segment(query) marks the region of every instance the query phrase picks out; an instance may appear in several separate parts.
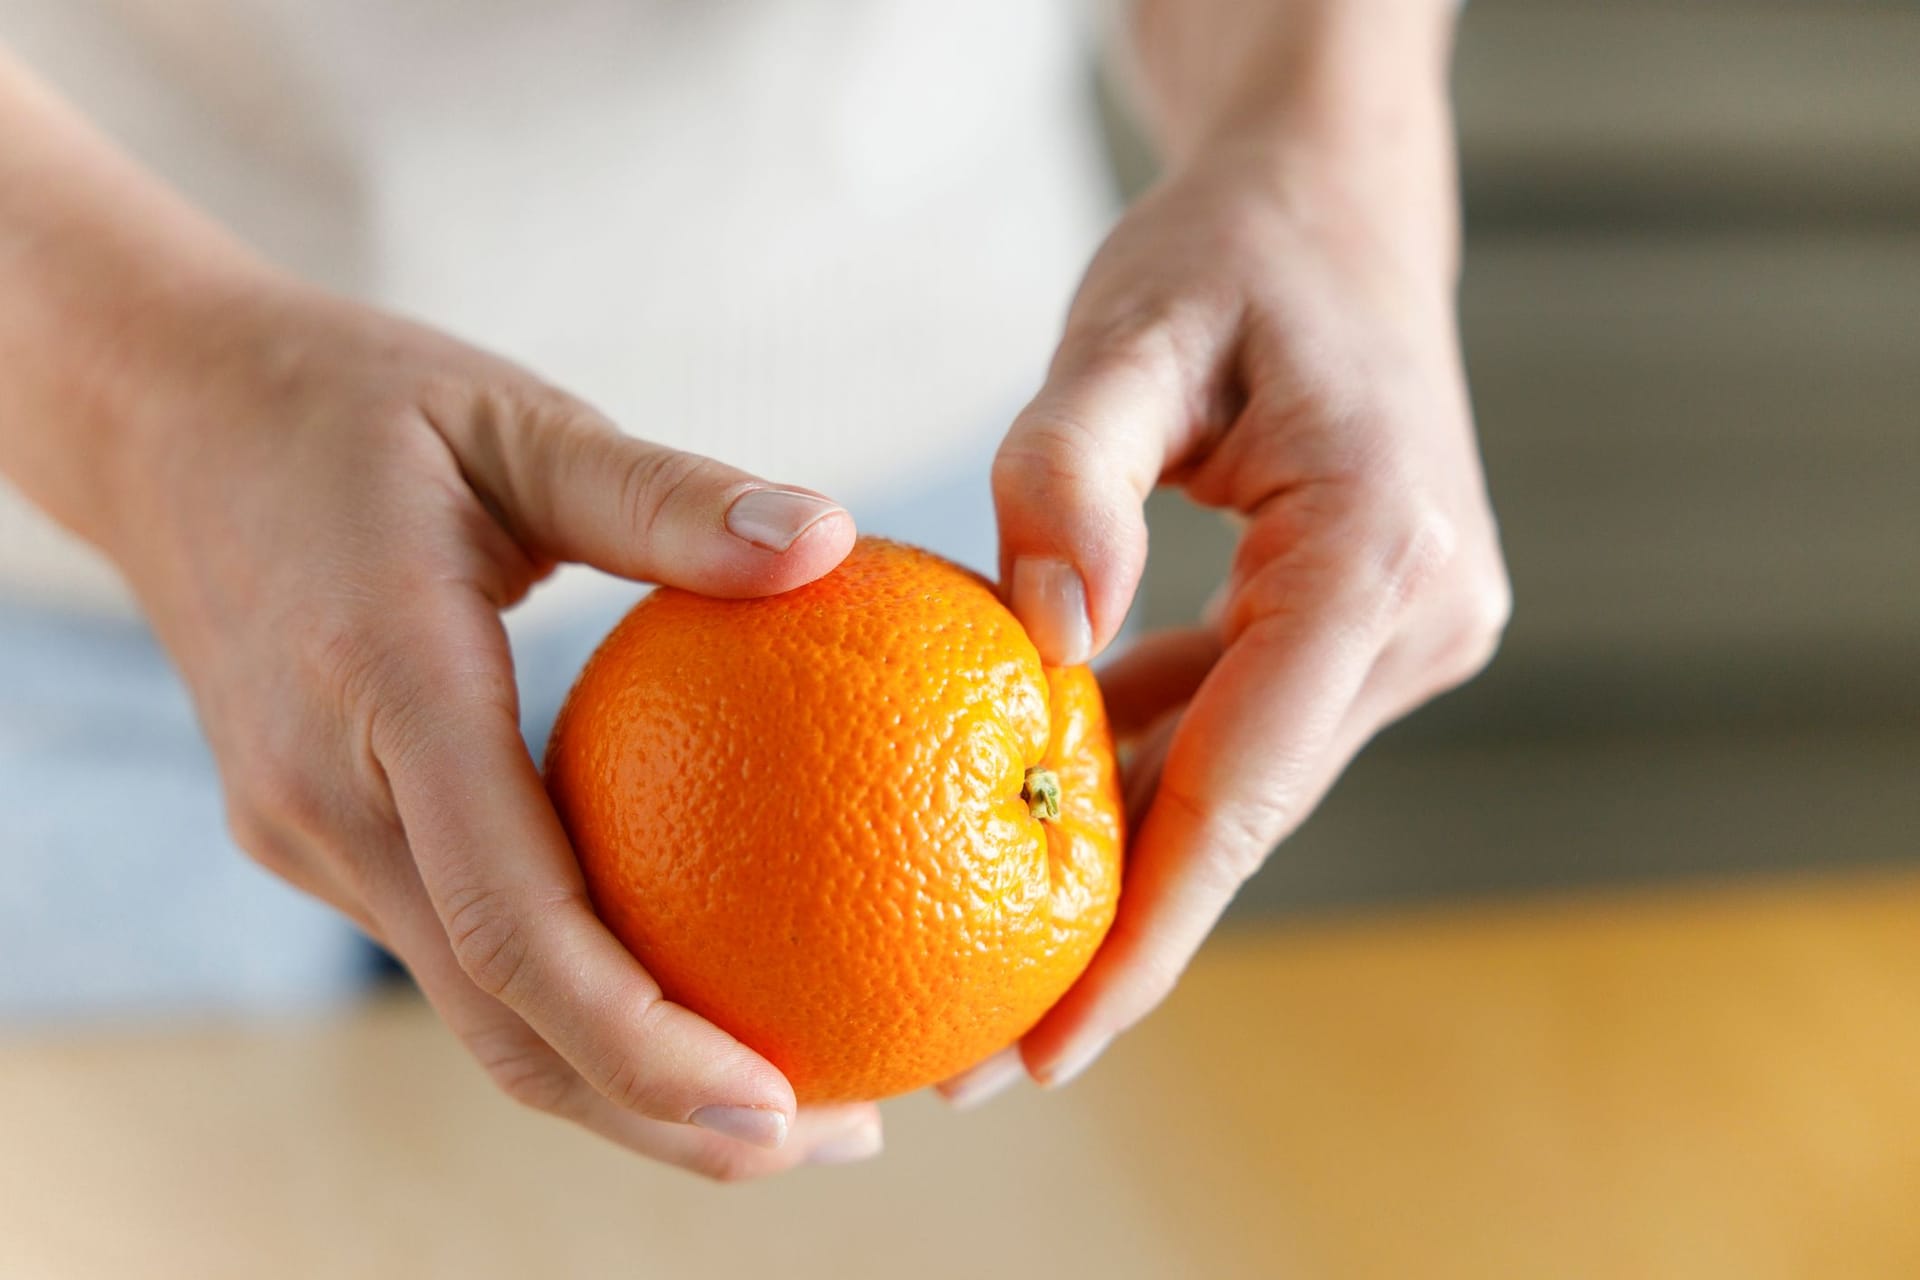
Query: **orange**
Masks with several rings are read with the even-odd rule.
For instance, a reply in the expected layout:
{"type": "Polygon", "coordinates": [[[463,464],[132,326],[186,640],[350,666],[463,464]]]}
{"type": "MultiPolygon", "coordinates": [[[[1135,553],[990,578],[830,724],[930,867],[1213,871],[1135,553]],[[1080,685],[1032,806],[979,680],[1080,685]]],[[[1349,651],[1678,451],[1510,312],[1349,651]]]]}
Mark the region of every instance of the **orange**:
{"type": "Polygon", "coordinates": [[[866,1100],[900,1093],[946,1078],[1019,1039],[1082,973],[1112,921],[1121,878],[1122,806],[1103,702],[1088,668],[1045,668],[1022,627],[984,580],[929,553],[867,537],[832,574],[780,596],[728,602],[663,588],[636,605],[589,660],[561,712],[547,754],[547,781],[600,915],[672,998],[730,1032],[784,1070],[801,1102],[866,1100]]]}

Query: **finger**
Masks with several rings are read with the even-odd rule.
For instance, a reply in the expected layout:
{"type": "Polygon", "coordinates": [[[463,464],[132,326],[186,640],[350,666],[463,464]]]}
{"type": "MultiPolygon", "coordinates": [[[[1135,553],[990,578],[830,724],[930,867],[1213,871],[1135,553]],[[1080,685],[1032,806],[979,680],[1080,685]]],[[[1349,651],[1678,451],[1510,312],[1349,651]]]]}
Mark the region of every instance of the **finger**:
{"type": "Polygon", "coordinates": [[[580,1120],[586,1127],[623,1146],[718,1181],[731,1182],[761,1178],[805,1166],[824,1166],[851,1163],[873,1158],[884,1150],[883,1127],[878,1108],[870,1103],[800,1110],[787,1144],[777,1150],[767,1150],[685,1126],[670,1125],[623,1112],[595,1096],[595,1110],[580,1120]]]}
{"type": "Polygon", "coordinates": [[[1003,1092],[1026,1075],[1018,1047],[1009,1047],[994,1054],[967,1070],[936,1085],[936,1092],[951,1106],[963,1111],[978,1106],[1003,1092]]]}
{"type": "Polygon", "coordinates": [[[788,590],[821,576],[842,561],[856,538],[852,518],[836,502],[808,490],[774,485],[713,460],[629,437],[588,409],[557,395],[538,408],[459,416],[443,426],[466,475],[525,547],[545,558],[587,563],[616,574],[726,597],[758,596],[788,590]]]}
{"type": "Polygon", "coordinates": [[[356,836],[366,878],[377,886],[378,911],[395,952],[441,1017],[503,1091],[526,1105],[570,1120],[637,1153],[725,1181],[761,1176],[805,1164],[841,1163],[879,1153],[882,1141],[877,1107],[866,1105],[800,1110],[785,1142],[775,1151],[694,1126],[653,1119],[620,1108],[594,1089],[513,1011],[475,987],[459,967],[400,831],[370,827],[356,836]]]}
{"type": "Polygon", "coordinates": [[[461,969],[481,990],[505,1003],[615,1105],[658,1119],[699,1124],[776,1146],[795,1111],[791,1086],[771,1063],[704,1019],[662,997],[660,989],[591,911],[579,869],[520,737],[503,631],[485,600],[464,594],[437,602],[417,642],[444,656],[436,670],[410,673],[389,690],[371,737],[421,878],[461,969]]]}
{"type": "Polygon", "coordinates": [[[1099,681],[1113,734],[1122,742],[1143,733],[1170,709],[1188,702],[1224,650],[1219,631],[1210,627],[1177,628],[1148,633],[1099,670],[1099,681]]]}
{"type": "Polygon", "coordinates": [[[1017,418],[995,457],[992,480],[1001,543],[1000,566],[1008,600],[1047,662],[1062,665],[1084,663],[1114,638],[1130,608],[1146,560],[1147,538],[1142,505],[1191,423],[1186,375],[1170,348],[1074,340],[1064,343],[1042,390],[1017,418]]]}
{"type": "Polygon", "coordinates": [[[1387,590],[1350,560],[1306,554],[1269,567],[1274,581],[1250,583],[1254,595],[1287,602],[1244,626],[1207,677],[1173,735],[1147,817],[1130,852],[1127,883],[1111,933],[1086,974],[1022,1043],[1027,1066],[1042,1083],[1060,1084],[1086,1067],[1113,1037],[1141,1018],[1165,997],[1238,888],[1305,815],[1333,775],[1330,761],[1352,705],[1384,641],[1387,590]]]}
{"type": "Polygon", "coordinates": [[[769,1172],[796,1163],[815,1166],[851,1163],[878,1156],[884,1148],[884,1127],[879,1107],[870,1103],[802,1107],[797,1116],[789,1151],[786,1147],[776,1154],[747,1148],[749,1159],[767,1162],[769,1172]],[[777,1155],[780,1160],[770,1160],[769,1155],[777,1155]]]}
{"type": "MultiPolygon", "coordinates": [[[[1122,744],[1125,810],[1129,829],[1139,831],[1157,789],[1171,741],[1201,682],[1220,652],[1219,639],[1203,628],[1195,634],[1168,632],[1152,634],[1100,672],[1110,711],[1117,697],[1132,719],[1125,734],[1115,731],[1122,744]],[[1149,644],[1168,651],[1160,654],[1148,649],[1149,644]]],[[[1333,739],[1322,773],[1327,786],[1382,728],[1432,696],[1406,684],[1412,665],[1407,656],[1414,643],[1404,633],[1377,657],[1333,739]]],[[[1319,785],[1308,789],[1317,801],[1319,785]]]]}

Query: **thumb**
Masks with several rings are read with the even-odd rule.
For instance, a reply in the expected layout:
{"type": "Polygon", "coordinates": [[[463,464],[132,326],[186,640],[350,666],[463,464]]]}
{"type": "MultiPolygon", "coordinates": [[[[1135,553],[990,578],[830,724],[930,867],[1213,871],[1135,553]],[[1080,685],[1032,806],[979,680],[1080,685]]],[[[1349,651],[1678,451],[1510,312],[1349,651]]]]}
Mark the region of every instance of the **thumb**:
{"type": "Polygon", "coordinates": [[[1017,418],[996,455],[992,475],[1001,546],[1000,567],[1008,601],[1047,663],[1071,666],[1089,661],[1118,631],[1133,600],[1146,559],[1147,535],[1142,504],[1157,482],[1185,412],[1174,370],[1110,353],[1071,353],[1063,347],[1042,390],[1017,418]]]}
{"type": "Polygon", "coordinates": [[[544,558],[584,563],[627,578],[666,584],[725,598],[776,594],[816,579],[838,565],[854,544],[852,517],[834,501],[808,490],[774,485],[712,459],[627,436],[600,415],[564,398],[556,408],[524,412],[447,434],[473,487],[528,550],[544,558]]]}

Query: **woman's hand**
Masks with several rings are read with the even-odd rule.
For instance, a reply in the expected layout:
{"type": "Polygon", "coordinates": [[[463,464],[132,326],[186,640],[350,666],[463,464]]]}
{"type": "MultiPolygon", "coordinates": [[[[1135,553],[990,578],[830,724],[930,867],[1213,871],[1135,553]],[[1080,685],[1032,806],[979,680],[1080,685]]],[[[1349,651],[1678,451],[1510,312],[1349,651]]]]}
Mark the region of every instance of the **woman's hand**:
{"type": "MultiPolygon", "coordinates": [[[[1379,728],[1476,673],[1491,657],[1509,610],[1508,587],[1479,464],[1454,324],[1455,237],[1444,97],[1436,75],[1409,75],[1403,95],[1351,101],[1367,78],[1336,78],[1323,101],[1289,98],[1269,113],[1241,101],[1176,150],[1170,175],[1128,212],[1095,259],[1077,296],[1046,385],[1005,438],[994,473],[1008,596],[1049,661],[1085,662],[1115,636],[1133,598],[1148,552],[1141,502],[1161,482],[1232,515],[1242,532],[1230,572],[1202,625],[1145,636],[1103,672],[1110,711],[1125,749],[1135,829],[1117,921],[1088,973],[1019,1047],[1027,1070],[1044,1084],[1066,1081],[1164,997],[1241,884],[1306,816],[1353,756],[1379,728]]],[[[945,1086],[950,1097],[976,1097],[1016,1072],[1004,1056],[945,1086]]],[[[1277,46],[1310,86],[1315,57],[1296,42],[1277,46]]]]}
{"type": "Polygon", "coordinates": [[[727,466],[627,438],[581,403],[479,350],[285,280],[114,149],[0,49],[0,458],[13,483],[120,565],[189,686],[222,775],[233,836],[272,871],[348,913],[402,961],[504,1092],[657,1158],[726,1179],[879,1151],[879,1115],[871,1105],[795,1113],[792,1088],[767,1059],[673,1003],[590,911],[579,869],[519,735],[513,667],[499,616],[561,559],[719,595],[765,595],[825,575],[852,547],[852,518],[820,495],[770,486],[727,466]]]}
{"type": "Polygon", "coordinates": [[[125,442],[106,542],[190,687],[222,774],[235,838],[270,870],[344,911],[400,957],[474,1056],[508,1094],[650,1155],[722,1178],[878,1150],[878,1112],[851,1106],[799,1115],[781,1072],[727,1034],[669,1001],[591,912],[576,863],[519,734],[514,678],[500,615],[559,560],[728,597],[785,591],[830,570],[852,545],[852,520],[824,497],[767,485],[719,463],[626,438],[586,406],[501,361],[396,319],[280,283],[233,293],[202,314],[174,317],[171,370],[125,442]]]}
{"type": "Polygon", "coordinates": [[[519,734],[515,683],[500,613],[562,559],[727,597],[789,590],[832,569],[853,544],[851,518],[821,496],[770,486],[718,463],[626,438],[590,409],[511,365],[437,334],[286,281],[133,165],[0,51],[0,472],[119,564],[186,679],[220,769],[235,837],[264,865],[348,914],[402,959],[446,1021],[505,1092],[649,1155],[724,1179],[873,1154],[881,1145],[877,1111],[868,1105],[800,1112],[780,1071],[713,1025],[672,1003],[591,912],[578,867],[519,734]]]}

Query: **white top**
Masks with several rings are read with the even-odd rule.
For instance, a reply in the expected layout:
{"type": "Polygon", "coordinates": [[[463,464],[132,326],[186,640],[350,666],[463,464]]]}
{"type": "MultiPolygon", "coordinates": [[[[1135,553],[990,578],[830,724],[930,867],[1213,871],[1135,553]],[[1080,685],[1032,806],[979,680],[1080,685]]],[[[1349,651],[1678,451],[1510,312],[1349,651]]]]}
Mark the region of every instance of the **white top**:
{"type": "MultiPolygon", "coordinates": [[[[978,455],[1038,380],[1075,281],[1111,213],[1088,91],[1089,40],[1068,0],[164,0],[0,0],[0,38],[141,159],[272,257],[325,284],[401,310],[514,358],[601,407],[630,430],[845,497],[897,491],[955,456],[978,455]]],[[[113,575],[0,486],[0,594],[124,609],[113,575]]]]}

